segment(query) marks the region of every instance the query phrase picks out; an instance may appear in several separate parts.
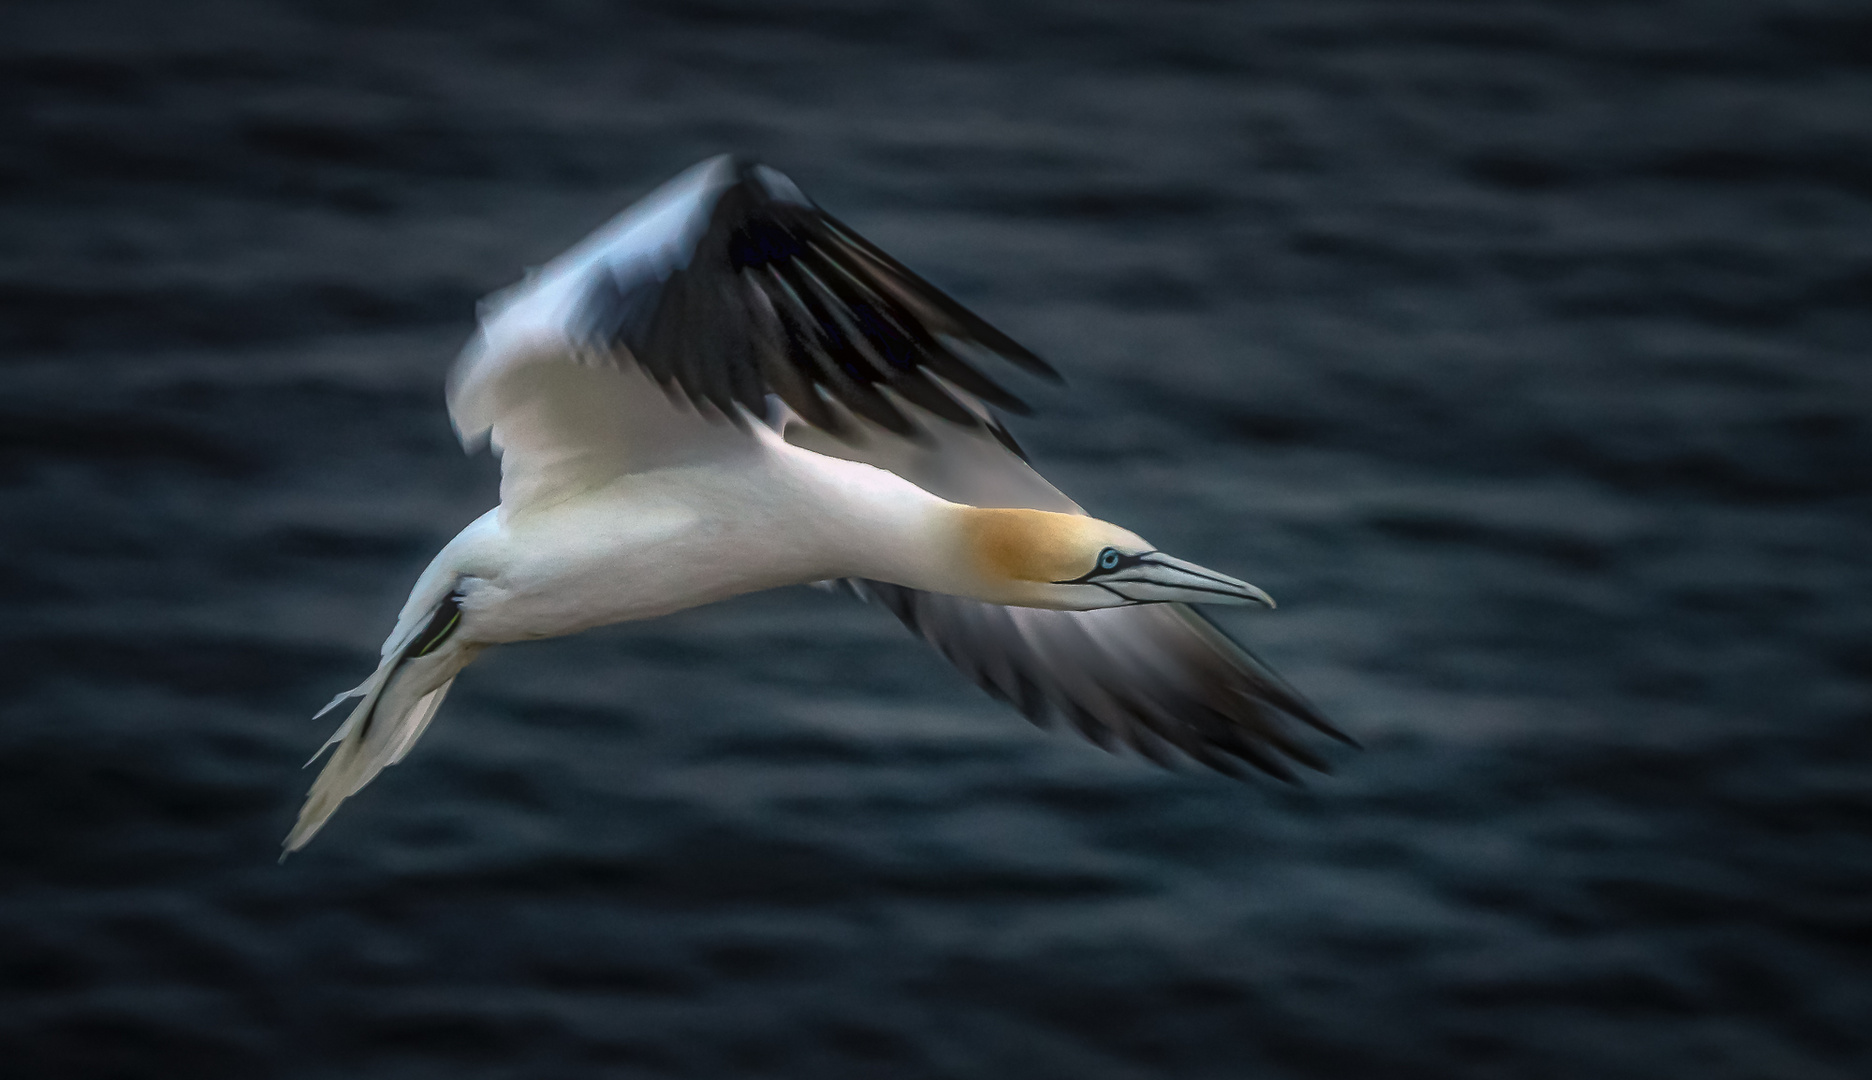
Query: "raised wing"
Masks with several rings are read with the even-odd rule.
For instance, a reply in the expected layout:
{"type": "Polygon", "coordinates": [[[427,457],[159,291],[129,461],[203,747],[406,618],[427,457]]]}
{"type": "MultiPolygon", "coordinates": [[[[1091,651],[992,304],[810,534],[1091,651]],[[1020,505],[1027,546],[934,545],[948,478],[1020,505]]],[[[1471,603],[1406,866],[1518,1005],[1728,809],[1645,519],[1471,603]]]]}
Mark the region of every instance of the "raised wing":
{"type": "Polygon", "coordinates": [[[800,420],[829,432],[848,434],[854,414],[897,436],[917,431],[912,405],[965,428],[994,424],[976,400],[1024,413],[1025,403],[972,366],[965,353],[995,353],[1035,374],[1058,378],[1047,364],[812,203],[783,175],[765,166],[723,156],[703,162],[668,183],[520,284],[488,299],[481,327],[451,374],[449,403],[462,440],[471,447],[489,435],[503,456],[503,507],[542,503],[660,459],[722,449],[724,432],[706,433],[697,420],[766,415],[769,394],[781,398],[800,420]],[[615,371],[634,369],[687,401],[678,407],[615,371]]]}
{"type": "Polygon", "coordinates": [[[724,157],[703,164],[686,238],[694,241],[674,259],[607,257],[589,274],[579,316],[581,337],[633,359],[659,382],[680,387],[692,401],[733,417],[736,404],[759,417],[767,394],[776,394],[805,422],[830,431],[841,429],[832,401],[898,435],[911,434],[912,422],[883,390],[954,423],[970,427],[980,422],[933,375],[1003,409],[1025,411],[1023,402],[968,363],[964,351],[993,352],[1034,373],[1058,378],[1047,364],[808,200],[790,180],[766,166],[724,157]]]}

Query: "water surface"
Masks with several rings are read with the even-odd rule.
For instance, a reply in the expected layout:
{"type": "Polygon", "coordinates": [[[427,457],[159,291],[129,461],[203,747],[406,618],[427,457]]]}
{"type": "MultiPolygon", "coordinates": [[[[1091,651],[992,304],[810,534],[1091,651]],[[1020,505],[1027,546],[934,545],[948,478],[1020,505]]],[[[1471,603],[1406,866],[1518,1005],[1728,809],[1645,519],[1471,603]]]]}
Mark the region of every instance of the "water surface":
{"type": "Polygon", "coordinates": [[[1872,645],[1872,368],[1872,24],[1854,4],[1004,3],[907,10],[718,2],[652,5],[359,4],[14,5],[1,38],[0,595],[7,597],[0,760],[0,1042],[18,1076],[1584,1077],[1859,1077],[1872,1070],[1872,645]],[[1027,727],[879,612],[802,588],[491,654],[465,676],[414,754],[349,803],[306,853],[273,863],[330,723],[309,714],[366,673],[414,574],[497,494],[494,466],[459,454],[439,391],[480,295],[513,281],[675,170],[724,149],[765,157],[846,220],[1056,363],[1072,382],[1014,430],[1046,472],[1093,511],[1273,592],[1282,609],[1227,622],[1367,746],[1303,789],[1161,770],[1027,727]]]}

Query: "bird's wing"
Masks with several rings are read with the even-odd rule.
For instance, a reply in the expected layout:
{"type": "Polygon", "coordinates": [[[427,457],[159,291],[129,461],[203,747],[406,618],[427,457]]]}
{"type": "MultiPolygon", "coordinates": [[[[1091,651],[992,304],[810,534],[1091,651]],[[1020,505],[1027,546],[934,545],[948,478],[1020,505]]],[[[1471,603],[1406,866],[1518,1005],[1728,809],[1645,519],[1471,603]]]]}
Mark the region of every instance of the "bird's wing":
{"type": "Polygon", "coordinates": [[[981,687],[1043,727],[1060,717],[1102,748],[1128,747],[1160,764],[1172,763],[1174,750],[1224,773],[1239,774],[1241,762],[1288,781],[1295,778],[1286,758],[1325,772],[1328,763],[1296,736],[1293,719],[1346,743],[1352,741],[1266,666],[1191,607],[1175,603],[1076,611],[1008,607],[874,581],[849,582],[855,593],[885,607],[981,687]]]}
{"type": "Polygon", "coordinates": [[[503,507],[543,503],[669,458],[730,451],[746,414],[765,415],[769,394],[780,398],[803,423],[844,434],[853,415],[898,436],[914,435],[920,411],[969,429],[992,423],[961,397],[1024,413],[1021,400],[977,370],[965,354],[995,353],[1036,374],[1058,378],[1045,363],[806,199],[789,179],[764,166],[720,156],[683,173],[515,287],[486,301],[481,327],[450,374],[449,405],[458,430],[469,447],[490,436],[503,458],[503,507]]]}
{"type": "MultiPolygon", "coordinates": [[[[1172,749],[1222,772],[1237,773],[1242,762],[1284,779],[1293,779],[1288,759],[1324,771],[1326,761],[1297,737],[1297,722],[1350,745],[1352,741],[1262,662],[1198,612],[1183,604],[1154,604],[1086,611],[1064,611],[1004,606],[875,581],[847,581],[852,592],[889,610],[977,684],[1043,726],[1060,717],[1101,747],[1127,746],[1161,764],[1173,757],[1172,749]]],[[[837,441],[779,411],[774,420],[790,442],[815,451],[884,467],[943,498],[976,506],[1031,508],[1078,514],[1085,512],[1031,467],[1011,438],[992,429],[931,425],[926,437],[914,441],[891,438],[859,421],[860,435],[837,441]]],[[[960,400],[986,418],[986,410],[964,393],[960,400]]]]}

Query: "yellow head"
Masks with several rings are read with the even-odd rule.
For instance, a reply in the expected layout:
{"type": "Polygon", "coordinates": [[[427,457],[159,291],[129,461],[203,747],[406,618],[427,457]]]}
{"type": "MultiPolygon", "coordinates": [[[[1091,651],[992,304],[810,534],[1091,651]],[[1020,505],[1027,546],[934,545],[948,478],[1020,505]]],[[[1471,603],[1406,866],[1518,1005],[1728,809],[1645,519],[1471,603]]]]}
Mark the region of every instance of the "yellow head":
{"type": "Polygon", "coordinates": [[[963,544],[972,575],[981,582],[978,598],[1001,604],[1071,610],[1079,610],[1157,602],[1218,603],[1261,603],[1272,607],[1274,602],[1255,586],[1160,553],[1136,534],[1108,522],[1086,516],[1025,509],[970,509],[963,517],[963,544]]]}

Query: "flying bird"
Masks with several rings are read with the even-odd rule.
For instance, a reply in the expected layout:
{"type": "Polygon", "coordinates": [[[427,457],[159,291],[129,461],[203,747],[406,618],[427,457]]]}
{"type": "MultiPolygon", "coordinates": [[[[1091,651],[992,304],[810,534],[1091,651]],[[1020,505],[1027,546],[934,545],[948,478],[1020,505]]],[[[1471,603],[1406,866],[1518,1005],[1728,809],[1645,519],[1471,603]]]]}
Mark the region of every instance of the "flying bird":
{"type": "Polygon", "coordinates": [[[323,749],[334,746],[283,846],[289,852],[306,845],[342,801],[410,751],[463,668],[490,646],[654,617],[759,589],[831,582],[889,611],[983,688],[1041,724],[1060,717],[1103,748],[1128,747],[1161,764],[1181,755],[1229,774],[1251,767],[1292,780],[1290,761],[1325,770],[1297,725],[1351,742],[1307,701],[1189,605],[1274,603],[1259,587],[1167,554],[1128,529],[1090,516],[1035,471],[994,410],[1025,414],[1028,407],[978,366],[992,357],[1053,380],[1052,367],[814,204],[786,176],[764,165],[724,155],[692,166],[515,286],[489,297],[447,383],[449,415],[469,452],[489,443],[501,462],[500,503],[447,543],[415,583],[372,676],[325,707],[359,699],[323,749]]]}

